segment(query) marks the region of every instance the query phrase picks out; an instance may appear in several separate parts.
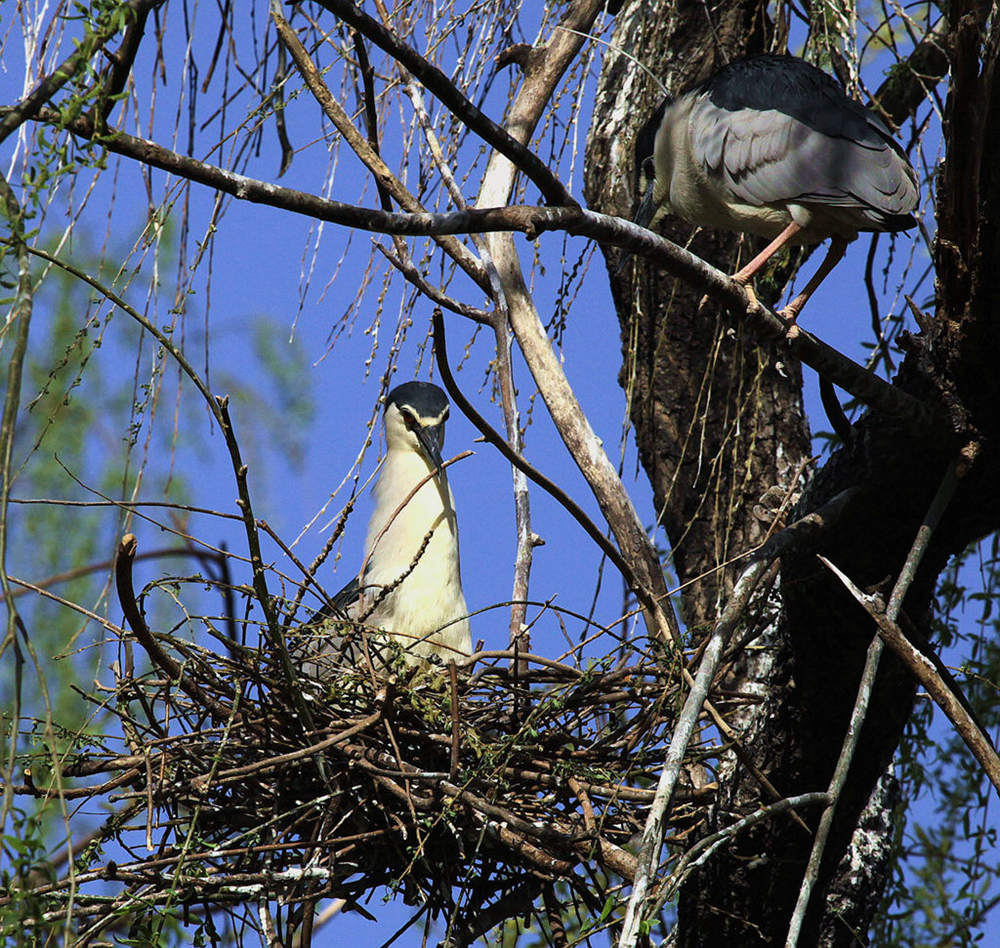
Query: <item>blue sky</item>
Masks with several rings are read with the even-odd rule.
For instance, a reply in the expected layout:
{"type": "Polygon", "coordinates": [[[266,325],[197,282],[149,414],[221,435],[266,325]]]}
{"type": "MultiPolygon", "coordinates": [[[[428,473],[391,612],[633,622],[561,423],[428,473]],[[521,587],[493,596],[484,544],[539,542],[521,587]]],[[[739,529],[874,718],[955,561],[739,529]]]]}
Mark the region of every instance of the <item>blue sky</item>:
{"type": "MultiPolygon", "coordinates": [[[[355,300],[372,237],[327,225],[313,258],[313,223],[305,218],[227,199],[227,210],[212,238],[210,263],[192,283],[185,335],[200,367],[206,360],[198,342],[207,312],[210,331],[207,359],[212,379],[234,378],[271,396],[266,379],[252,371],[250,328],[257,315],[268,315],[280,334],[275,342],[292,339],[308,354],[307,380],[317,404],[301,469],[263,446],[247,455],[254,508],[288,543],[313,524],[295,546],[296,555],[307,563],[324,543],[351,486],[331,499],[331,492],[348,477],[363,445],[406,288],[398,276],[384,296],[376,349],[370,324],[379,287],[370,288],[353,326],[328,347],[331,331],[355,300]],[[312,269],[313,275],[305,289],[301,274],[312,269]]],[[[616,379],[620,365],[619,331],[600,255],[596,253],[576,293],[561,346],[565,370],[590,420],[615,464],[623,451],[624,480],[645,523],[654,521],[649,487],[637,465],[631,436],[622,441],[626,402],[616,379]]],[[[471,447],[476,455],[450,468],[450,477],[459,513],[465,593],[471,609],[481,609],[509,598],[515,546],[510,468],[489,446],[475,443],[476,431],[455,411],[448,426],[445,458],[471,447]]],[[[591,609],[600,559],[577,525],[541,491],[532,490],[532,528],[546,543],[535,551],[531,596],[586,615],[591,609]]],[[[870,332],[863,274],[868,239],[862,237],[805,310],[802,325],[861,362],[870,332]]],[[[95,235],[113,234],[114,247],[140,241],[147,219],[147,193],[161,197],[166,175],[152,171],[151,192],[136,166],[124,161],[114,179],[103,182],[85,211],[86,227],[95,235]]],[[[235,513],[235,487],[223,439],[202,411],[176,461],[191,478],[196,505],[235,513]]],[[[525,454],[532,463],[565,487],[598,523],[600,514],[547,417],[523,364],[515,361],[522,413],[532,409],[525,454]]],[[[503,421],[483,382],[492,352],[492,336],[448,314],[449,351],[465,394],[499,430],[503,421]]],[[[281,184],[319,191],[327,173],[327,153],[315,130],[317,108],[307,101],[289,109],[289,132],[299,152],[281,184]]],[[[535,291],[543,318],[551,311],[561,271],[590,250],[585,239],[547,235],[538,242],[546,273],[535,273],[535,291]]],[[[429,374],[429,303],[419,303],[400,353],[394,383],[429,374]]],[[[328,590],[338,589],[359,565],[370,504],[365,492],[345,532],[336,575],[328,561],[319,577],[328,590]]],[[[336,168],[328,196],[374,206],[374,191],[355,161],[345,158],[336,168]]],[[[497,608],[473,619],[473,637],[496,649],[506,645],[507,612],[497,608]]],[[[280,159],[272,126],[267,124],[248,174],[272,180],[280,159]]],[[[561,654],[567,643],[551,612],[533,630],[533,649],[549,657],[561,654]]],[[[354,915],[333,923],[319,944],[339,944],[348,936],[376,944],[370,923],[354,915]]],[[[608,567],[595,611],[597,621],[613,622],[621,612],[621,585],[608,567]]],[[[207,232],[214,194],[196,186],[191,193],[191,229],[196,238],[207,232]]],[[[10,102],[20,93],[20,73],[16,48],[9,43],[5,53],[6,74],[0,74],[0,100],[10,102]]],[[[237,524],[200,520],[197,528],[213,543],[224,537],[235,551],[243,547],[237,524]]],[[[805,369],[805,403],[816,428],[829,428],[820,408],[815,374],[805,369]]],[[[237,403],[232,414],[238,435],[251,439],[256,419],[237,403]]],[[[174,113],[164,104],[157,113],[156,139],[170,143],[174,113]]],[[[377,913],[386,934],[411,910],[395,905],[377,913]]],[[[502,73],[486,104],[499,120],[508,77],[502,73]]],[[[569,128],[581,155],[591,97],[587,93],[580,121],[569,128]]],[[[95,356],[112,373],[120,356],[112,343],[95,356]]],[[[372,473],[378,454],[378,441],[359,464],[362,481],[372,473]]],[[[398,152],[398,123],[385,127],[387,157],[398,152]]],[[[182,86],[178,68],[161,94],[166,102],[182,86]]],[[[155,529],[138,528],[141,547],[161,542],[155,529]]],[[[141,99],[149,95],[148,66],[137,71],[141,99]]],[[[525,265],[530,266],[532,245],[516,237],[525,265]]],[[[46,226],[56,229],[63,204],[57,202],[46,226]]],[[[902,304],[890,279],[888,296],[898,313],[902,304]]],[[[295,573],[272,546],[269,553],[284,571],[295,573]]],[[[215,129],[197,135],[199,156],[215,129]]],[[[580,196],[580,165],[577,161],[571,189],[580,196]]],[[[166,404],[155,424],[171,424],[171,412],[166,404]]],[[[162,279],[169,296],[175,275],[165,269],[162,279]]],[[[45,312],[36,314],[35,332],[44,334],[45,312]]],[[[479,297],[456,289],[455,294],[479,306],[479,297]]],[[[884,261],[890,241],[882,237],[878,259],[884,261]]],[[[575,640],[581,630],[570,621],[566,631],[575,640]]],[[[906,238],[897,243],[897,257],[906,256],[906,238]]],[[[79,488],[67,482],[66,496],[80,496],[79,488]]],[[[419,936],[406,935],[399,944],[418,944],[419,936]]],[[[805,266],[807,276],[818,263],[818,255],[805,266]]]]}

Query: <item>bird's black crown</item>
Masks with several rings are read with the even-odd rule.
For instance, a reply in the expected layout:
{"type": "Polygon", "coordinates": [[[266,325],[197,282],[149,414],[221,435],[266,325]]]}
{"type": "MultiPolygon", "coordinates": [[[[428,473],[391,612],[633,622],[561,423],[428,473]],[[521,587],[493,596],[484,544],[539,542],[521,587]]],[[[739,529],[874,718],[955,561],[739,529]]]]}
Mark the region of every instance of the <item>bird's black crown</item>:
{"type": "Polygon", "coordinates": [[[419,417],[428,418],[435,418],[439,416],[450,406],[445,392],[438,386],[429,382],[414,380],[399,385],[390,391],[385,402],[386,410],[391,404],[400,407],[406,406],[416,413],[419,417]]]}

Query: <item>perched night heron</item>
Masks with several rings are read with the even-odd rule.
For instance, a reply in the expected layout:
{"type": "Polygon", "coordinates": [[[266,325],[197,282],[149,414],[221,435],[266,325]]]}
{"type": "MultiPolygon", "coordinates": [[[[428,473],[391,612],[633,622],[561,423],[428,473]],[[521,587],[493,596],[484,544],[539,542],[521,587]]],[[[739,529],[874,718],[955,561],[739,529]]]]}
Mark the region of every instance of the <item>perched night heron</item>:
{"type": "Polygon", "coordinates": [[[831,247],[815,275],[781,313],[793,323],[806,301],[845,253],[846,245],[861,231],[896,232],[914,227],[919,191],[915,172],[886,125],[873,112],[848,98],[834,78],[802,60],[788,55],[763,55],[732,62],[672,100],[665,100],[640,132],[635,145],[637,178],[649,182],[635,222],[650,227],[662,214],[672,212],[693,224],[772,237],[771,243],[732,277],[745,286],[778,250],[789,243],[814,243],[831,237],[831,247]]]}
{"type": "MultiPolygon", "coordinates": [[[[412,655],[458,659],[471,653],[471,639],[467,607],[461,584],[457,522],[453,498],[441,456],[449,404],[445,393],[436,385],[418,380],[399,385],[388,394],[384,412],[386,455],[374,490],[375,506],[368,529],[362,575],[343,588],[315,618],[328,624],[331,617],[339,614],[385,634],[412,655]]],[[[375,650],[377,634],[369,638],[375,650]]]]}

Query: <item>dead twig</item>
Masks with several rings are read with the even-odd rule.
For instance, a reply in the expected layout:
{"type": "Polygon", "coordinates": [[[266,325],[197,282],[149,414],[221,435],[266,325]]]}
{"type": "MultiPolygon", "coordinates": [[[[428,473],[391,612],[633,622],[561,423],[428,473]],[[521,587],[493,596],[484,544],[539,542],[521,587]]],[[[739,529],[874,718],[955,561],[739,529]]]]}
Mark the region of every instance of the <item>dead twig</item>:
{"type": "MultiPolygon", "coordinates": [[[[829,784],[830,802],[822,814],[788,930],[785,948],[796,948],[813,889],[818,879],[824,851],[833,823],[837,803],[846,781],[867,712],[883,647],[883,640],[877,635],[869,647],[861,680],[842,749],[829,784]]],[[[900,612],[905,595],[911,584],[932,536],[956,489],[965,464],[965,455],[960,455],[948,467],[925,515],[892,591],[885,615],[893,625],[900,612]]],[[[821,561],[833,570],[832,564],[820,556],[821,561]]],[[[847,579],[840,573],[841,582],[847,579]]]]}
{"type": "Polygon", "coordinates": [[[135,599],[132,572],[132,567],[137,547],[136,536],[127,533],[120,542],[115,562],[115,580],[120,604],[129,627],[153,663],[164,671],[188,696],[211,712],[217,720],[227,720],[231,711],[219,703],[184,674],[180,666],[160,645],[148,627],[135,599]]]}
{"type": "Polygon", "coordinates": [[[900,658],[952,723],[1000,795],[1000,758],[989,737],[981,728],[951,687],[945,680],[931,658],[911,643],[897,623],[891,620],[879,597],[866,595],[839,569],[823,556],[820,560],[839,580],[876,623],[881,638],[900,658]]]}

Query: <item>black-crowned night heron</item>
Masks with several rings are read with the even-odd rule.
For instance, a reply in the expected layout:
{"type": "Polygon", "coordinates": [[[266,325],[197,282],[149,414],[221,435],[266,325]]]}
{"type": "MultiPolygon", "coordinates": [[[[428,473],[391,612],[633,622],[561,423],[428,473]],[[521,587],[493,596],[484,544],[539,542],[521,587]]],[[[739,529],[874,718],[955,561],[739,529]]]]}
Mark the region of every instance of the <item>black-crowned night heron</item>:
{"type": "Polygon", "coordinates": [[[672,212],[693,224],[761,235],[773,241],[732,278],[745,285],[785,244],[818,242],[832,237],[831,248],[817,272],[781,313],[792,323],[812,293],[843,256],[848,243],[861,231],[900,231],[914,227],[918,195],[917,175],[886,125],[873,112],[848,98],[834,78],[802,60],[788,55],[763,55],[732,62],[672,100],[665,100],[640,132],[636,142],[636,177],[649,183],[635,222],[650,227],[662,214],[672,212]]]}
{"type": "Polygon", "coordinates": [[[457,521],[453,498],[441,456],[449,404],[444,391],[434,384],[412,380],[393,389],[387,397],[384,413],[386,455],[374,491],[375,507],[369,524],[361,576],[347,585],[317,617],[326,623],[335,612],[385,634],[411,655],[458,659],[470,654],[472,646],[467,607],[461,583],[457,521]]]}

